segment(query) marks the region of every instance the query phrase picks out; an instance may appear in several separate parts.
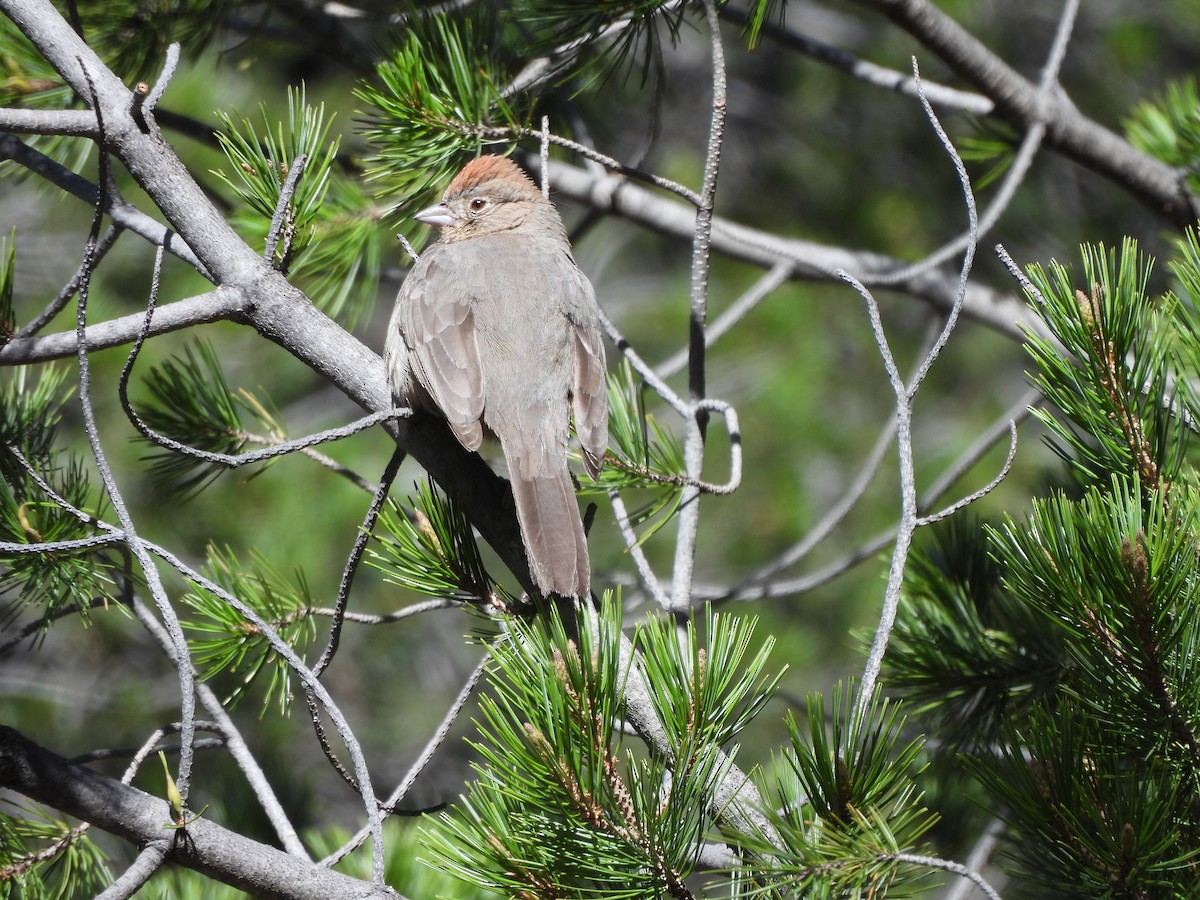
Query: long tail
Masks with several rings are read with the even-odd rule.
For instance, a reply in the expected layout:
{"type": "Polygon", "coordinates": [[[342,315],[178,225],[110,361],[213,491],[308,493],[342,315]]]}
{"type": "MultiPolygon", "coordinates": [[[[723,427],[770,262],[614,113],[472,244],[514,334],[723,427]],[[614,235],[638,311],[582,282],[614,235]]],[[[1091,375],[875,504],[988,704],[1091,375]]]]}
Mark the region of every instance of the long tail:
{"type": "Polygon", "coordinates": [[[590,577],[589,555],[581,517],[569,471],[564,460],[561,471],[526,479],[510,469],[517,515],[534,583],[544,595],[556,594],[583,600],[589,597],[590,577]]]}

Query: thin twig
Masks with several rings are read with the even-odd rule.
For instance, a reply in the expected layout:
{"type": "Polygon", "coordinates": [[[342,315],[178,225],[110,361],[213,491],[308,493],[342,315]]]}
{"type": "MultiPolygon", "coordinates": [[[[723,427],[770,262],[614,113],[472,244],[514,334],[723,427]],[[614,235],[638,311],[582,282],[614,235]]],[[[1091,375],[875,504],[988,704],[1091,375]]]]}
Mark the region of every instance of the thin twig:
{"type": "Polygon", "coordinates": [[[166,49],[163,68],[145,100],[143,108],[146,115],[152,122],[154,110],[165,93],[180,60],[180,42],[171,42],[166,49]]]}
{"type": "MultiPolygon", "coordinates": [[[[913,402],[918,389],[952,332],[964,300],[967,281],[974,256],[978,222],[972,189],[963,163],[945,133],[927,99],[921,94],[921,101],[927,117],[950,157],[959,176],[968,212],[969,228],[972,240],[964,256],[955,303],[939,336],[919,366],[909,385],[904,385],[891,353],[876,302],[866,287],[843,273],[843,277],[854,286],[867,303],[871,323],[896,399],[897,428],[896,432],[901,488],[901,511],[881,614],[861,680],[855,710],[856,721],[865,721],[875,694],[876,683],[897,614],[904,572],[913,535],[918,524],[914,466],[911,431],[913,402]]],[[[913,61],[914,76],[920,89],[919,73],[915,57],[913,61]]]]}
{"type": "MultiPolygon", "coordinates": [[[[191,327],[221,321],[239,321],[246,297],[237,289],[218,288],[206,293],[176,301],[159,307],[147,337],[156,336],[191,327]]],[[[71,330],[27,337],[15,337],[0,349],[0,365],[8,366],[72,358],[77,352],[76,330],[71,330]]],[[[93,351],[125,345],[134,341],[144,327],[145,313],[139,312],[89,325],[86,331],[87,344],[93,351]]]]}
{"type": "Polygon", "coordinates": [[[1032,388],[1023,395],[990,426],[928,487],[918,503],[918,512],[925,515],[943,494],[947,491],[988,452],[1013,425],[1019,425],[1032,414],[1032,410],[1041,402],[1040,392],[1032,388]]]}
{"type": "Polygon", "coordinates": [[[142,541],[143,546],[177,570],[182,576],[226,603],[256,627],[259,634],[286,663],[303,685],[314,692],[329,716],[349,753],[354,767],[358,792],[365,808],[373,844],[373,875],[376,882],[382,885],[384,869],[384,849],[380,811],[361,746],[344,715],[325,687],[313,674],[291,647],[254,609],[163,547],[148,541],[142,541]]]}
{"type": "Polygon", "coordinates": [[[110,217],[113,223],[137,234],[156,246],[162,246],[174,235],[170,252],[195,267],[206,279],[213,280],[208,270],[188,245],[173,232],[110,191],[106,192],[49,157],[26,144],[12,134],[0,133],[0,159],[10,159],[91,206],[102,204],[102,211],[110,217]]]}
{"type": "MultiPolygon", "coordinates": [[[[180,764],[177,785],[186,807],[192,766],[195,712],[195,681],[186,640],[180,623],[168,598],[157,568],[139,537],[131,515],[125,503],[102,446],[91,396],[91,361],[86,339],[87,314],[93,254],[98,241],[105,202],[102,189],[97,198],[95,213],[85,248],[83,274],[79,284],[76,322],[79,400],[85,432],[105,491],[120,524],[126,545],[137,560],[149,591],[168,631],[175,651],[182,719],[180,764]]],[[[98,184],[108,184],[108,158],[104,138],[104,121],[91,75],[80,56],[78,61],[90,88],[101,134],[98,184]]],[[[162,249],[160,245],[156,250],[154,269],[155,283],[161,269],[162,249]]]]}
{"type": "Polygon", "coordinates": [[[288,268],[287,263],[290,256],[294,225],[294,220],[291,214],[291,201],[307,163],[309,157],[305,154],[299,154],[292,163],[279,194],[268,232],[263,257],[270,265],[275,266],[275,257],[278,243],[283,236],[284,242],[278,270],[286,274],[288,268]]]}
{"type": "MultiPolygon", "coordinates": [[[[1024,180],[1040,147],[1047,128],[1045,118],[1033,122],[1025,134],[999,188],[981,217],[978,227],[979,238],[988,233],[1001,217],[1024,180]]],[[[1039,90],[1046,99],[1046,107],[1055,88],[1078,10],[1078,0],[1069,0],[1064,7],[1050,52],[1039,83],[1039,90]]],[[[919,262],[863,281],[871,286],[888,284],[906,280],[941,265],[972,243],[969,232],[960,235],[919,262]]],[[[922,86],[928,90],[928,84],[922,86]]]]}
{"type": "MultiPolygon", "coordinates": [[[[223,737],[226,749],[243,774],[255,798],[274,829],[288,855],[310,862],[311,857],[301,841],[296,829],[257,760],[218,697],[208,685],[202,682],[197,684],[197,697],[223,737]]],[[[130,604],[135,616],[168,657],[173,660],[173,649],[166,631],[140,600],[134,599],[130,604]]],[[[202,749],[204,741],[195,741],[194,749],[202,749]]]]}
{"type": "MultiPolygon", "coordinates": [[[[688,380],[691,408],[685,422],[684,461],[688,477],[698,481],[702,473],[707,415],[698,405],[706,396],[705,334],[707,315],[711,239],[715,193],[718,179],[726,116],[726,69],[716,0],[705,0],[703,5],[710,41],[712,73],[712,106],[703,180],[693,236],[690,291],[688,380]]],[[[672,581],[672,608],[679,611],[689,608],[700,514],[699,488],[688,486],[683,489],[680,501],[672,581]]]]}
{"type": "Polygon", "coordinates": [[[943,870],[957,875],[971,882],[982,891],[989,900],[1001,900],[1000,894],[978,873],[955,861],[906,853],[890,854],[883,858],[910,864],[943,870]]]}
{"type": "MultiPolygon", "coordinates": [[[[910,74],[871,63],[841,48],[830,45],[767,19],[762,23],[761,34],[788,48],[792,49],[874,87],[915,98],[917,94],[916,86],[910,74]]],[[[926,82],[923,89],[933,105],[981,116],[989,115],[994,109],[994,104],[987,96],[926,82]]],[[[751,21],[746,11],[727,4],[721,8],[721,16],[744,26],[751,21]]]]}
{"type": "Polygon", "coordinates": [[[961,267],[958,290],[955,300],[941,333],[919,367],[906,390],[910,403],[947,342],[957,323],[964,302],[968,277],[972,267],[979,237],[979,220],[973,192],[966,168],[928,101],[922,92],[917,60],[914,56],[912,63],[914,76],[923,108],[930,123],[950,158],[958,176],[968,216],[968,242],[961,267]]]}
{"type": "Polygon", "coordinates": [[[342,625],[349,600],[349,594],[363,554],[372,534],[378,514],[387,498],[392,483],[407,454],[398,446],[387,465],[361,525],[344,568],[332,617],[327,643],[313,669],[314,675],[319,678],[332,660],[339,644],[342,625]]]}
{"type": "Polygon", "coordinates": [[[663,610],[669,610],[671,605],[669,597],[663,589],[646,556],[631,525],[625,505],[618,490],[610,489],[608,494],[617,523],[628,550],[633,558],[640,582],[643,588],[663,610]]]}
{"type": "Polygon", "coordinates": [[[347,437],[387,420],[411,415],[411,410],[396,409],[371,414],[347,425],[325,430],[292,440],[280,442],[262,450],[238,454],[226,454],[203,450],[176,441],[151,429],[137,413],[129,399],[128,388],[133,368],[151,328],[157,297],[157,268],[150,297],[145,311],[141,327],[134,341],[133,347],[125,362],[118,384],[119,399],[126,416],[142,436],[157,445],[211,464],[235,468],[264,461],[322,443],[347,437]]]}
{"type": "MultiPolygon", "coordinates": [[[[614,173],[661,188],[682,198],[698,208],[702,201],[700,195],[680,183],[634,167],[621,162],[615,158],[602,153],[587,145],[551,132],[546,138],[549,143],[563,147],[591,162],[597,163],[614,173]]],[[[480,129],[479,136],[486,139],[512,139],[526,137],[542,138],[541,131],[532,129],[500,126],[480,129]]]]}
{"type": "MultiPolygon", "coordinates": [[[[405,797],[418,776],[422,772],[445,739],[450,729],[461,713],[467,701],[474,691],[486,670],[486,664],[491,655],[485,655],[469,676],[438,727],[399,784],[383,805],[388,812],[393,812],[395,807],[405,797]]],[[[335,865],[360,846],[369,833],[365,828],[360,830],[338,850],[321,860],[319,864],[323,866],[335,865]]]]}
{"type": "Polygon", "coordinates": [[[1009,426],[1011,439],[1009,451],[1000,471],[988,484],[942,509],[936,512],[922,517],[917,520],[917,527],[921,527],[941,520],[950,516],[985,496],[996,488],[1007,477],[1015,458],[1018,443],[1016,421],[1010,421],[1009,426]]]}
{"type": "MultiPolygon", "coordinates": [[[[755,284],[717,317],[705,331],[705,348],[711,348],[717,339],[725,334],[763,300],[791,277],[794,265],[791,261],[783,260],[764,273],[755,284]]],[[[685,347],[658,365],[656,372],[660,378],[668,378],[680,370],[687,364],[689,350],[685,347]]]]}

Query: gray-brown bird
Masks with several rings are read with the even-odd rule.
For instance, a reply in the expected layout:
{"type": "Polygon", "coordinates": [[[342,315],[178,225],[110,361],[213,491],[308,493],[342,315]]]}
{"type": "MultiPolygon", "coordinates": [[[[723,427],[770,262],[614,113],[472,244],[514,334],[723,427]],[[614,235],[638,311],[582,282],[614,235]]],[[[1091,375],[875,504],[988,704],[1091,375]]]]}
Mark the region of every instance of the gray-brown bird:
{"type": "Polygon", "coordinates": [[[466,449],[478,451],[486,431],[497,435],[508,466],[520,528],[534,584],[544,594],[587,599],[590,585],[589,553],[567,460],[568,429],[572,412],[588,475],[597,478],[607,446],[606,364],[594,288],[575,263],[561,218],[530,178],[511,159],[484,155],[465,166],[449,185],[441,202],[418,213],[415,218],[440,229],[439,239],[423,251],[401,287],[387,335],[385,355],[392,390],[397,404],[438,410],[466,449]]]}

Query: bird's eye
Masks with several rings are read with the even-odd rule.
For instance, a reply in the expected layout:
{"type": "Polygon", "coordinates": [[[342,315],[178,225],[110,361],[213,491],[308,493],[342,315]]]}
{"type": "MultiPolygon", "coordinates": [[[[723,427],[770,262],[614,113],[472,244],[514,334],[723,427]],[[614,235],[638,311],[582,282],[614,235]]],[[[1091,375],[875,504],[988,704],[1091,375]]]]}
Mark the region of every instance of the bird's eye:
{"type": "Polygon", "coordinates": [[[488,202],[485,198],[477,197],[470,202],[470,208],[473,213],[478,213],[487,207],[488,202]]]}

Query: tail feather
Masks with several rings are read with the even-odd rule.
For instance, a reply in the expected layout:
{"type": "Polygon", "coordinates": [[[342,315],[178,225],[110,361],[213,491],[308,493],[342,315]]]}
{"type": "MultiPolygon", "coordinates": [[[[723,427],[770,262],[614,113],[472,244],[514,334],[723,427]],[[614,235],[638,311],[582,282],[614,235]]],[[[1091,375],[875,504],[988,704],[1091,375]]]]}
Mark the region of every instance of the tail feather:
{"type": "Polygon", "coordinates": [[[540,475],[527,479],[511,471],[514,497],[520,527],[534,583],[544,595],[556,594],[579,599],[588,598],[590,590],[590,565],[586,538],[570,475],[565,465],[558,473],[540,475]]]}

